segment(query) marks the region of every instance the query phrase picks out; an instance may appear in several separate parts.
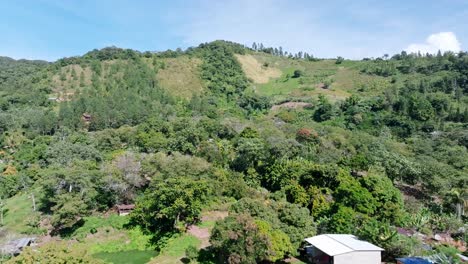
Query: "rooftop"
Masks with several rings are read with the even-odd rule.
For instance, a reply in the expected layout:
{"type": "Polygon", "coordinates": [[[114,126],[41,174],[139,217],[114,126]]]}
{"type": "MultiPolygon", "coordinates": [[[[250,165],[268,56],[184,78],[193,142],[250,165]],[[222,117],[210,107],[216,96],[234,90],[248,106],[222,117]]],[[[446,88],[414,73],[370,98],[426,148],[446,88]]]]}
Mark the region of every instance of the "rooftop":
{"type": "Polygon", "coordinates": [[[382,251],[385,250],[372,244],[368,242],[360,240],[353,235],[343,234],[324,234],[304,239],[305,241],[317,248],[326,254],[330,256],[334,256],[343,254],[355,251],[382,251]]]}
{"type": "Polygon", "coordinates": [[[398,261],[404,264],[433,264],[430,261],[419,257],[409,257],[407,258],[397,258],[398,261]]]}
{"type": "Polygon", "coordinates": [[[136,207],[135,206],[134,204],[119,204],[121,205],[116,205],[117,209],[120,210],[132,210],[136,207]]]}

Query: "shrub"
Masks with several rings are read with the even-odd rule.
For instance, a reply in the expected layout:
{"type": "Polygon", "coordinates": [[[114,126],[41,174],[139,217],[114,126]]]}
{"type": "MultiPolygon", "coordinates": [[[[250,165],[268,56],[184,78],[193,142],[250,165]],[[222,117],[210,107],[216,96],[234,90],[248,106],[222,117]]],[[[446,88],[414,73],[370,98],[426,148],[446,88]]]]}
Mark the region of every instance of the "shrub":
{"type": "Polygon", "coordinates": [[[296,78],[298,78],[302,76],[303,74],[304,73],[300,70],[296,70],[293,72],[293,76],[291,77],[296,78]]]}
{"type": "Polygon", "coordinates": [[[190,262],[198,258],[198,250],[195,246],[191,245],[186,248],[185,253],[186,257],[190,260],[190,262]]]}

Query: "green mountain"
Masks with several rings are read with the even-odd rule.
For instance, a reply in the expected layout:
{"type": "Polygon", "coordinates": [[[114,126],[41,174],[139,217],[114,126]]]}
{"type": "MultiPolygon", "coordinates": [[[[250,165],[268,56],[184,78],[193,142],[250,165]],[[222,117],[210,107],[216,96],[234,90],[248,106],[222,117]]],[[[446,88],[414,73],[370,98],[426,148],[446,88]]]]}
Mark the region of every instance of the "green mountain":
{"type": "MultiPolygon", "coordinates": [[[[42,238],[44,234],[50,234],[62,242],[44,246],[53,258],[71,258],[118,263],[131,255],[143,263],[153,256],[152,263],[173,263],[198,254],[198,263],[208,263],[235,258],[241,263],[272,262],[299,255],[301,242],[305,237],[323,233],[352,233],[385,249],[383,258],[392,262],[398,256],[439,254],[450,258],[467,240],[461,231],[466,222],[468,164],[468,53],[427,55],[402,53],[387,57],[358,60],[316,58],[306,53],[289,54],[280,48],[250,48],[227,41],[213,41],[183,51],[143,52],[112,47],[91,51],[82,56],[66,58],[53,62],[18,60],[0,56],[0,190],[3,232],[10,235],[33,234],[42,238]],[[402,229],[425,234],[448,233],[458,242],[428,250],[421,244],[429,242],[397,233],[402,229]],[[127,217],[108,216],[116,204],[136,204],[135,210],[127,217]],[[75,241],[65,256],[54,250],[70,239],[75,241]],[[213,247],[198,250],[208,243],[213,247]],[[194,223],[201,230],[193,232],[194,223]]],[[[47,256],[31,249],[10,261],[24,261],[32,255],[47,262],[47,256]]]]}

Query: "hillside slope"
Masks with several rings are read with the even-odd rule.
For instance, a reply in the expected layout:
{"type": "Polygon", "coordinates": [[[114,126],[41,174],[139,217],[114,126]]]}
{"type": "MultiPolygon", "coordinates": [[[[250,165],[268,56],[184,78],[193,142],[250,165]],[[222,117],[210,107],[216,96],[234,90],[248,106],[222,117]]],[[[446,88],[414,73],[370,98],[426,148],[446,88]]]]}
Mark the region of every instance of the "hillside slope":
{"type": "Polygon", "coordinates": [[[184,50],[150,53],[112,47],[91,51],[82,56],[61,59],[53,63],[20,61],[0,58],[0,198],[4,218],[0,232],[8,243],[17,237],[38,236],[42,250],[27,250],[10,261],[18,263],[34,257],[50,260],[76,258],[96,262],[101,259],[115,263],[132,258],[140,261],[187,261],[184,256],[200,263],[215,263],[235,258],[238,262],[289,261],[300,256],[300,246],[304,237],[322,233],[352,233],[385,249],[383,258],[390,262],[399,256],[440,254],[447,258],[465,250],[468,165],[468,53],[449,53],[426,56],[402,53],[392,57],[355,61],[342,59],[318,59],[302,53],[285,55],[280,49],[266,48],[254,50],[229,41],[215,41],[184,50]],[[186,232],[194,225],[209,226],[211,247],[202,249],[199,240],[186,232]],[[135,211],[123,219],[116,214],[115,205],[135,203],[135,211]],[[440,233],[449,234],[447,241],[435,243],[430,237],[440,233]],[[206,220],[206,211],[220,216],[216,221],[206,220]],[[407,237],[406,233],[417,233],[417,237],[407,237]]]}

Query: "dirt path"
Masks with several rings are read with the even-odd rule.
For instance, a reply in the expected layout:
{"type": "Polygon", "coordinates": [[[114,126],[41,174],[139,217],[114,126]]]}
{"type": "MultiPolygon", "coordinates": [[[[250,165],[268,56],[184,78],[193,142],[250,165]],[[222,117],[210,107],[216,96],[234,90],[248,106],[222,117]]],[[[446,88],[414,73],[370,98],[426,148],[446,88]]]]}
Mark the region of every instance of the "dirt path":
{"type": "MultiPolygon", "coordinates": [[[[187,232],[192,235],[199,239],[201,242],[200,248],[205,248],[209,246],[210,246],[209,240],[212,227],[201,227],[194,225],[190,226],[189,225],[187,232]]],[[[208,211],[210,212],[205,212],[201,218],[202,222],[211,222],[226,218],[229,212],[225,211],[208,211]]]]}
{"type": "Polygon", "coordinates": [[[192,235],[199,239],[201,242],[200,248],[205,248],[209,246],[210,246],[209,237],[210,239],[210,232],[209,228],[204,228],[193,225],[191,226],[190,225],[187,231],[187,232],[192,235]]]}

